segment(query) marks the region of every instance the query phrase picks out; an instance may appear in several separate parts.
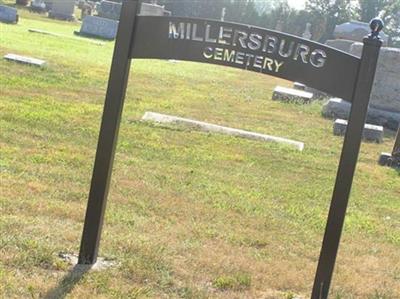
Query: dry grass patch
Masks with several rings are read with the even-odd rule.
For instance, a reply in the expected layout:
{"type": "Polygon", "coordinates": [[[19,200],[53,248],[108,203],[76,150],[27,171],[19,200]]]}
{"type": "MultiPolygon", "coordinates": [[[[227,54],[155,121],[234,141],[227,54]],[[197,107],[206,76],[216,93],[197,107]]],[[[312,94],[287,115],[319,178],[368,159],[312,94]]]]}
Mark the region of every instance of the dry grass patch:
{"type": "MultiPolygon", "coordinates": [[[[31,27],[69,35],[80,26],[75,23],[59,22],[23,11],[21,21],[17,26],[0,24],[0,55],[10,52],[46,59],[50,64],[41,70],[0,60],[0,262],[0,298],[42,298],[56,293],[71,298],[293,298],[297,295],[308,297],[312,284],[343,139],[332,135],[332,121],[320,117],[321,103],[301,106],[270,101],[271,93],[276,84],[289,85],[286,81],[243,71],[193,63],[134,60],[121,127],[100,254],[119,261],[118,267],[102,272],[89,272],[77,277],[72,275],[69,267],[58,258],[58,252],[78,252],[113,44],[107,41],[103,47],[80,40],[67,40],[27,33],[31,27]],[[139,121],[145,111],[155,111],[298,140],[306,143],[305,152],[299,153],[282,146],[187,130],[154,126],[139,121]]],[[[377,166],[378,153],[390,150],[395,133],[388,133],[383,144],[363,143],[332,289],[331,298],[395,299],[399,292],[400,212],[400,181],[398,172],[377,166]]]]}

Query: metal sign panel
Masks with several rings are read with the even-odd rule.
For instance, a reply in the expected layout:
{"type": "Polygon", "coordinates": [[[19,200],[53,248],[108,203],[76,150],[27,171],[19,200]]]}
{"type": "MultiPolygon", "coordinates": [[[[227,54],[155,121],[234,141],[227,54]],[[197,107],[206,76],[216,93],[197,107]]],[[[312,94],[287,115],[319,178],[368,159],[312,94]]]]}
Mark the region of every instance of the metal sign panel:
{"type": "Polygon", "coordinates": [[[246,25],[209,20],[175,17],[143,16],[137,16],[136,20],[135,41],[131,54],[131,58],[173,59],[209,63],[228,66],[266,74],[302,83],[335,96],[351,101],[353,96],[355,82],[359,66],[360,59],[356,57],[321,44],[283,33],[246,25]]]}

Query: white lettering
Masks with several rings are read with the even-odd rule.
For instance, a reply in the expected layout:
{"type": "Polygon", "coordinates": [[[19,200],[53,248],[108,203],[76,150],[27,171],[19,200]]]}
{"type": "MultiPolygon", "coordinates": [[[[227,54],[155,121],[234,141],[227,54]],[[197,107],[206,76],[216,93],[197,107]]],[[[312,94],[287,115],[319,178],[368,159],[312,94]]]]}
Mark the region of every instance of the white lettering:
{"type": "Polygon", "coordinates": [[[175,23],[169,22],[169,39],[184,39],[185,37],[185,23],[181,22],[179,23],[178,27],[178,29],[175,23]]]}

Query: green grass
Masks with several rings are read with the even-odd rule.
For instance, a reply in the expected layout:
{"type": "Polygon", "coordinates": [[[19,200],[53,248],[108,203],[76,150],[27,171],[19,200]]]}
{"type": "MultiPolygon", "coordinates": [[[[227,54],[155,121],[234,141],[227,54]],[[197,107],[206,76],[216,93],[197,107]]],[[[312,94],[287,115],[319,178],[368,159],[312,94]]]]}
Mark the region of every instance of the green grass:
{"type": "Polygon", "coordinates": [[[226,290],[230,289],[238,291],[250,288],[251,284],[251,279],[249,275],[240,273],[239,274],[226,276],[221,276],[215,279],[213,283],[214,287],[220,290],[226,290]]]}
{"type": "MultiPolygon", "coordinates": [[[[308,297],[312,284],[343,139],[332,135],[332,121],[320,117],[321,103],[302,106],[271,101],[271,91],[278,84],[291,84],[275,78],[233,69],[201,64],[138,60],[133,62],[122,121],[107,210],[100,255],[118,260],[118,267],[103,272],[87,272],[81,278],[69,274],[69,266],[58,258],[58,252],[78,252],[113,47],[112,41],[97,46],[83,38],[72,38],[80,24],[54,21],[22,10],[19,25],[0,24],[0,55],[15,53],[44,59],[49,63],[43,70],[0,60],[0,166],[1,171],[0,240],[0,294],[5,298],[38,298],[46,295],[68,293],[67,298],[211,298],[289,298],[297,294],[308,297]],[[305,151],[301,153],[282,146],[193,131],[174,127],[168,129],[138,121],[145,111],[165,113],[293,139],[305,142],[305,151]],[[29,27],[69,35],[71,40],[27,32],[29,27]]],[[[383,144],[363,143],[361,150],[331,292],[333,298],[396,298],[400,292],[400,184],[399,173],[392,169],[379,167],[376,162],[380,152],[391,150],[395,134],[388,131],[383,144]]]]}

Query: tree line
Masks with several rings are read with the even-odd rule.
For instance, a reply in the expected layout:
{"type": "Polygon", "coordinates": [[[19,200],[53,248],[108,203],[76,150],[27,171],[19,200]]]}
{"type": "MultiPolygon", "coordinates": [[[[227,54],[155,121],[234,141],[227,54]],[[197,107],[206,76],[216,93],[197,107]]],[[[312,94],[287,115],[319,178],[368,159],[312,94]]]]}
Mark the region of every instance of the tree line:
{"type": "Polygon", "coordinates": [[[381,17],[385,23],[385,33],[390,36],[389,46],[400,47],[400,0],[307,0],[305,9],[301,10],[297,10],[289,6],[287,0],[147,0],[145,1],[165,5],[166,9],[171,11],[174,16],[197,17],[201,18],[218,19],[224,18],[225,21],[244,23],[270,29],[274,29],[288,33],[300,36],[304,33],[308,22],[311,24],[311,29],[312,39],[320,42],[324,42],[329,39],[333,39],[333,33],[336,25],[352,20],[356,20],[364,22],[368,22],[373,18],[377,16],[381,17]]]}

